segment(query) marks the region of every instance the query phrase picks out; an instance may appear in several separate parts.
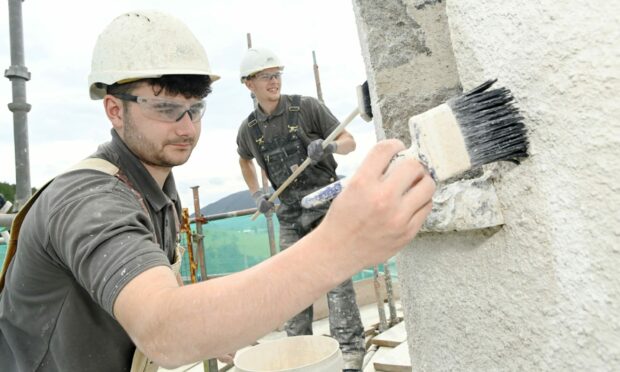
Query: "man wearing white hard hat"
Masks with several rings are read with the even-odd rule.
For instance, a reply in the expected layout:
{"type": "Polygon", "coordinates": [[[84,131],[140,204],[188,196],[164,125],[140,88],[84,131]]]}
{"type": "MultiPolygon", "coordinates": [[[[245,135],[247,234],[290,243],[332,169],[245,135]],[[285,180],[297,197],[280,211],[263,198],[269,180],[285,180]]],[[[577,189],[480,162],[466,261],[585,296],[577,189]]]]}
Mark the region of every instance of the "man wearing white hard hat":
{"type": "Polygon", "coordinates": [[[182,286],[176,274],[180,260],[178,237],[181,207],[171,168],[186,162],[201,135],[201,123],[212,82],[219,78],[212,72],[204,49],[186,25],[173,16],[151,11],[135,11],[118,16],[101,34],[94,48],[89,88],[92,99],[102,100],[104,112],[112,127],[112,138],[88,158],[59,175],[28,201],[16,216],[0,281],[0,370],[5,371],[150,371],[162,366],[172,368],[230,353],[257,340],[361,268],[387,260],[412,239],[430,210],[430,199],[435,185],[416,161],[400,162],[398,172],[383,174],[391,157],[405,146],[398,141],[387,141],[374,148],[349,189],[341,194],[320,229],[285,252],[248,270],[218,279],[182,286]],[[377,208],[372,199],[378,189],[395,194],[377,208]],[[369,203],[356,206],[355,200],[369,199],[369,203]],[[355,216],[342,224],[343,215],[355,216]],[[371,221],[369,214],[387,223],[371,221]],[[307,265],[314,267],[310,272],[300,270],[307,265]],[[346,243],[336,242],[351,234],[346,243]],[[395,216],[390,209],[400,210],[395,216]]]}
{"type": "MultiPolygon", "coordinates": [[[[281,94],[282,79],[284,66],[277,55],[267,48],[249,48],[240,63],[240,79],[256,98],[256,107],[240,125],[237,138],[239,161],[242,174],[260,212],[270,214],[274,206],[260,189],[253,158],[266,173],[274,189],[278,189],[308,157],[312,162],[279,196],[281,203],[276,213],[279,224],[279,248],[284,251],[319,225],[329,206],[309,209],[301,208],[301,198],[337,180],[336,170],[337,166],[333,153],[346,155],[355,149],[356,144],[352,135],[344,129],[331,143],[323,148],[322,143],[338,126],[339,122],[325,105],[313,97],[281,94]]],[[[328,292],[327,297],[329,312],[330,333],[340,344],[346,371],[361,371],[365,352],[365,337],[352,280],[349,278],[328,292]]],[[[312,335],[313,307],[310,306],[286,322],[285,327],[288,336],[312,335]]]]}

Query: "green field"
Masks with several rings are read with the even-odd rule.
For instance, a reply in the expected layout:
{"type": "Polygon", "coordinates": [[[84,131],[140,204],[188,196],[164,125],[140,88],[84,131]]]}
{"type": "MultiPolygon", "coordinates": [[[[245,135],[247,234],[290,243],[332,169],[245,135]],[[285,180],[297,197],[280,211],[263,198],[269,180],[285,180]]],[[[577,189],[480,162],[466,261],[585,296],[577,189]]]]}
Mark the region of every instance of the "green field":
{"type": "MultiPolygon", "coordinates": [[[[233,273],[255,265],[268,258],[270,254],[269,243],[266,221],[262,216],[255,221],[251,221],[251,216],[242,216],[214,221],[203,225],[204,246],[207,275],[217,275],[233,273]]],[[[189,269],[187,252],[184,257],[184,264],[182,268],[182,273],[185,279],[189,277],[189,269]]],[[[274,218],[274,226],[277,251],[278,232],[278,221],[274,218]]],[[[196,252],[193,259],[197,260],[196,252]]],[[[198,251],[196,245],[193,250],[198,251]]]]}

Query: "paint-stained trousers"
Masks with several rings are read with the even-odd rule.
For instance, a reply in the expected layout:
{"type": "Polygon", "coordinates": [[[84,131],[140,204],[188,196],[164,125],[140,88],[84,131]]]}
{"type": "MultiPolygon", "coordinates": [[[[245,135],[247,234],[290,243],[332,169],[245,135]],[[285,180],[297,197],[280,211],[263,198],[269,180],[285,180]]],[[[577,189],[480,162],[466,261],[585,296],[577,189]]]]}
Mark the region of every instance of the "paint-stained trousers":
{"type": "MultiPolygon", "coordinates": [[[[361,369],[365,352],[364,337],[364,331],[357,303],[352,281],[349,279],[327,293],[327,300],[329,311],[329,322],[331,335],[339,342],[344,361],[344,369],[361,369]]],[[[289,209],[278,211],[278,215],[280,227],[280,251],[288,248],[317,226],[321,218],[315,219],[311,212],[303,211],[302,215],[289,209]],[[298,217],[293,221],[290,217],[298,217]]],[[[313,308],[311,306],[289,320],[284,326],[288,336],[305,335],[312,335],[313,308]]]]}

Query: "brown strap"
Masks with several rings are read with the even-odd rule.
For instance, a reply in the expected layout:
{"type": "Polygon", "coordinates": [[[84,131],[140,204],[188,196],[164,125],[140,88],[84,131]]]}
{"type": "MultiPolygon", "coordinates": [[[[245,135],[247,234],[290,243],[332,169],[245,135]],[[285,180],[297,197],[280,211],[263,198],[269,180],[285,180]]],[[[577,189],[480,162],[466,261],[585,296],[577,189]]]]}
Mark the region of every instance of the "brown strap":
{"type": "Polygon", "coordinates": [[[6,271],[16,252],[19,232],[26,215],[42,191],[53,181],[51,180],[44,185],[31,197],[28,200],[16,215],[11,225],[10,234],[10,238],[7,246],[7,250],[0,276],[0,292],[3,290],[5,281],[6,271]]]}
{"type": "Polygon", "coordinates": [[[133,357],[130,372],[154,372],[158,371],[159,367],[144,354],[140,350],[136,348],[133,357]]]}
{"type": "MultiPolygon", "coordinates": [[[[16,252],[19,234],[22,224],[29,210],[45,188],[54,180],[52,179],[45,184],[32,196],[28,200],[16,215],[11,225],[10,234],[10,238],[8,243],[7,250],[0,276],[0,293],[3,289],[5,284],[5,277],[10,263],[14,257],[16,252]]],[[[62,173],[80,169],[93,169],[111,175],[115,175],[120,170],[115,165],[103,159],[95,158],[86,158],[64,172],[62,173]]]]}

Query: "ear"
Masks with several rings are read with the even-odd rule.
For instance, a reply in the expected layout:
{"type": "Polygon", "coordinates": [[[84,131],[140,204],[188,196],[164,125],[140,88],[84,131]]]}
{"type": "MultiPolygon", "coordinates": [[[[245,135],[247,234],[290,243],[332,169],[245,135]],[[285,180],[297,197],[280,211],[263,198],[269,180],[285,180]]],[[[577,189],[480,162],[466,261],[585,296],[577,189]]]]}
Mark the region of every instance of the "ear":
{"type": "Polygon", "coordinates": [[[123,129],[123,107],[120,99],[117,98],[110,95],[105,95],[103,101],[105,112],[109,120],[111,121],[113,128],[118,131],[123,129]]]}
{"type": "Polygon", "coordinates": [[[251,79],[245,79],[244,83],[247,88],[251,91],[254,92],[254,85],[251,79]]]}

